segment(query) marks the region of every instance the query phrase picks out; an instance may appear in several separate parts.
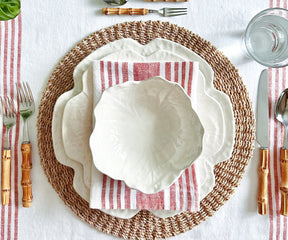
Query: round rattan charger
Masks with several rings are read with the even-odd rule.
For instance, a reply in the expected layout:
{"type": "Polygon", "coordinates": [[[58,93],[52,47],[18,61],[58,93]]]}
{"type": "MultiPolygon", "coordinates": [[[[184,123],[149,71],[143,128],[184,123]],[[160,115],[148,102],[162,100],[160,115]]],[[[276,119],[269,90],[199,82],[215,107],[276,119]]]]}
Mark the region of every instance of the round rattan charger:
{"type": "Polygon", "coordinates": [[[237,70],[226,57],[207,41],[185,29],[169,23],[149,21],[147,22],[129,22],[115,25],[92,34],[83,40],[64,56],[52,74],[43,95],[39,109],[38,124],[38,146],[42,166],[49,181],[66,205],[81,219],[90,224],[98,230],[124,239],[144,239],[167,238],[188,231],[211,216],[229,199],[234,190],[239,184],[253,151],[255,134],[254,117],[250,100],[247,91],[237,70]],[[74,172],[71,168],[61,165],[55,157],[52,140],[52,119],[54,106],[59,96],[73,88],[73,72],[75,67],[79,62],[98,48],[108,43],[123,38],[132,38],[142,44],[146,44],[155,38],[164,38],[180,44],[195,52],[207,61],[214,70],[214,87],[228,95],[232,104],[235,120],[235,128],[236,132],[234,149],[230,159],[215,166],[214,171],[216,182],[214,189],[200,202],[200,211],[194,213],[184,212],[173,217],[162,219],[154,216],[148,211],[141,211],[131,219],[122,219],[114,217],[97,210],[89,208],[89,204],[76,193],[73,187],[73,180],[74,172]]]}

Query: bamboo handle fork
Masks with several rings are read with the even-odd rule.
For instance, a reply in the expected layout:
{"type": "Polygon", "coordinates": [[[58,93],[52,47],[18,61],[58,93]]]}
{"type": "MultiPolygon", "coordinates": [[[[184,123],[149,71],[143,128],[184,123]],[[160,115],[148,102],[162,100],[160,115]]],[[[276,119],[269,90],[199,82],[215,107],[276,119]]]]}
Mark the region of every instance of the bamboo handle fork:
{"type": "Polygon", "coordinates": [[[33,197],[32,192],[31,169],[32,169],[31,152],[32,147],[30,142],[27,121],[30,116],[34,113],[35,109],[35,105],[32,93],[28,83],[24,83],[16,85],[17,89],[17,94],[19,102],[19,111],[24,123],[23,126],[23,138],[21,146],[22,158],[22,178],[21,183],[23,191],[22,203],[23,207],[31,207],[33,197]]]}
{"type": "Polygon", "coordinates": [[[11,155],[11,151],[9,137],[9,132],[12,127],[16,124],[16,112],[13,101],[8,97],[3,97],[5,98],[1,98],[2,112],[3,123],[6,128],[6,133],[4,146],[4,150],[2,156],[2,168],[1,195],[2,205],[8,205],[9,203],[10,189],[10,183],[11,155]]]}
{"type": "Polygon", "coordinates": [[[103,14],[108,15],[146,15],[150,13],[157,13],[165,17],[171,17],[185,15],[187,14],[187,8],[164,8],[157,10],[141,8],[103,8],[102,11],[103,14]]]}

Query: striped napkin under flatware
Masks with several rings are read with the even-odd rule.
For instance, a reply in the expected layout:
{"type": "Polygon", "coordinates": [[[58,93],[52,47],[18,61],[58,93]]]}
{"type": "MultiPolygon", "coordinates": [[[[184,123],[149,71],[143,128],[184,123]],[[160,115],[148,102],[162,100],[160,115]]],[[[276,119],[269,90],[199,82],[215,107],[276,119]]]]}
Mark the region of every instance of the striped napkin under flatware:
{"type": "MultiPolygon", "coordinates": [[[[179,210],[198,211],[200,203],[199,194],[199,189],[197,179],[196,162],[192,165],[183,171],[179,178],[168,188],[154,194],[145,194],[139,191],[127,187],[123,181],[113,179],[102,173],[100,173],[94,166],[92,172],[90,198],[90,207],[98,209],[140,209],[179,210]]],[[[93,61],[93,68],[94,102],[94,107],[100,97],[102,92],[109,87],[129,81],[139,81],[147,79],[154,76],[159,76],[169,81],[177,83],[182,86],[186,93],[190,96],[193,83],[193,79],[198,78],[198,62],[142,62],[122,62],[100,61],[93,61]]]]}

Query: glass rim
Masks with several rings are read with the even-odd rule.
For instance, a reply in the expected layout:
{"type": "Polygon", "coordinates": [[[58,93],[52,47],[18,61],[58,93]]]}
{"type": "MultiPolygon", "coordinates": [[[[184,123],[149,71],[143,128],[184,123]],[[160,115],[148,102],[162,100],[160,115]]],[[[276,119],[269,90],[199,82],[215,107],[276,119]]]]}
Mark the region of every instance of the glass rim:
{"type": "Polygon", "coordinates": [[[251,53],[251,52],[247,46],[246,39],[247,33],[249,28],[254,21],[261,16],[265,14],[263,13],[270,12],[276,10],[281,11],[285,11],[288,15],[288,9],[276,7],[277,8],[268,8],[263,10],[259,12],[249,21],[247,26],[245,30],[244,37],[244,41],[245,47],[248,53],[251,57],[254,60],[260,64],[264,66],[274,68],[278,68],[288,66],[288,57],[286,62],[282,64],[280,63],[270,64],[266,62],[264,62],[254,57],[253,53],[251,53]]]}

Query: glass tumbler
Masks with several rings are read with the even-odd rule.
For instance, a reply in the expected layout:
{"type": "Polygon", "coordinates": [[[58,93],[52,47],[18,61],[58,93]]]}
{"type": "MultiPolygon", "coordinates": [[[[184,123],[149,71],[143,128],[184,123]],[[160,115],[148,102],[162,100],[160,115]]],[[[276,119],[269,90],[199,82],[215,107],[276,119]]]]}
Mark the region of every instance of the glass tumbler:
{"type": "Polygon", "coordinates": [[[247,27],[245,33],[244,38],[245,44],[247,51],[252,58],[259,63],[265,66],[274,68],[283,67],[288,65],[288,10],[280,8],[271,8],[262,11],[252,18],[247,27]]]}

